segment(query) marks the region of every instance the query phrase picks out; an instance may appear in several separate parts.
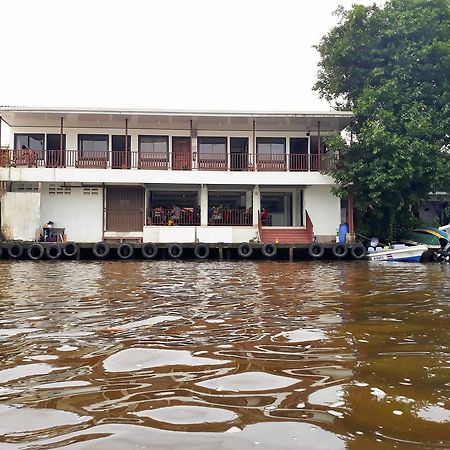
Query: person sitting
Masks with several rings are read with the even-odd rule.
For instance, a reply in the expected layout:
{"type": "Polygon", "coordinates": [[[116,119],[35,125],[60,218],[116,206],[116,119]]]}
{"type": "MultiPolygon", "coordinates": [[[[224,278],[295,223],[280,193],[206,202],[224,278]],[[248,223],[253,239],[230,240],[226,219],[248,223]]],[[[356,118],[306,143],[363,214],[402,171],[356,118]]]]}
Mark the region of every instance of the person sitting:
{"type": "Polygon", "coordinates": [[[167,223],[167,217],[163,208],[161,207],[157,207],[154,211],[154,223],[158,225],[165,224],[167,223]]]}
{"type": "Polygon", "coordinates": [[[271,216],[267,210],[267,209],[263,207],[260,216],[262,225],[268,226],[271,225],[271,216]]]}
{"type": "Polygon", "coordinates": [[[22,155],[24,163],[29,167],[38,165],[37,164],[37,159],[36,152],[28,147],[24,145],[22,145],[22,151],[23,151],[22,155]]]}
{"type": "Polygon", "coordinates": [[[173,205],[171,217],[170,218],[175,224],[180,222],[181,216],[181,209],[179,206],[175,205],[173,205]]]}

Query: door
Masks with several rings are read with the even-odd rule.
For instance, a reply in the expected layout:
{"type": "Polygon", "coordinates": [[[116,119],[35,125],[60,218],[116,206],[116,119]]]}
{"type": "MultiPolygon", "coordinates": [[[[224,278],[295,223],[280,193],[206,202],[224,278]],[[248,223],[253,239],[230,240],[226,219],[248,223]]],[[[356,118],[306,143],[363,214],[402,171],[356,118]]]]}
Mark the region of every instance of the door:
{"type": "Polygon", "coordinates": [[[131,187],[120,186],[116,187],[106,187],[106,231],[117,231],[128,232],[137,231],[142,232],[144,223],[143,219],[144,201],[144,189],[141,187],[131,187]]]}
{"type": "Polygon", "coordinates": [[[290,138],[290,171],[305,171],[309,170],[308,145],[308,137],[304,138],[290,138]]]}
{"type": "Polygon", "coordinates": [[[126,169],[130,168],[131,164],[131,137],[127,135],[127,148],[125,148],[125,135],[112,135],[112,155],[111,168],[121,168],[126,169]]]}
{"type": "Polygon", "coordinates": [[[191,147],[191,139],[188,137],[173,137],[172,142],[172,166],[173,170],[191,170],[192,166],[191,147]]]}
{"type": "Polygon", "coordinates": [[[231,137],[230,140],[230,167],[232,171],[244,171],[248,170],[248,138],[235,138],[231,137]]]}
{"type": "Polygon", "coordinates": [[[66,163],[66,135],[63,133],[62,146],[61,150],[61,134],[47,134],[46,159],[46,167],[65,167],[66,163]]]}

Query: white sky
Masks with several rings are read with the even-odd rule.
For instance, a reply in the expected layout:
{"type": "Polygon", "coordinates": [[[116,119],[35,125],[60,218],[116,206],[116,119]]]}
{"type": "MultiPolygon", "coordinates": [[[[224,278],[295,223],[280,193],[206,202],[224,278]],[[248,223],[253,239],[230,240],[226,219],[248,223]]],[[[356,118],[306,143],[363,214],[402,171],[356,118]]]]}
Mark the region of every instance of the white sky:
{"type": "MultiPolygon", "coordinates": [[[[287,111],[326,110],[331,109],[312,89],[317,73],[318,54],[312,47],[338,20],[332,13],[340,3],[349,9],[354,0],[131,0],[0,0],[1,37],[0,105],[105,107],[162,109],[287,111]]],[[[375,0],[360,0],[356,3],[371,4],[375,0]]]]}

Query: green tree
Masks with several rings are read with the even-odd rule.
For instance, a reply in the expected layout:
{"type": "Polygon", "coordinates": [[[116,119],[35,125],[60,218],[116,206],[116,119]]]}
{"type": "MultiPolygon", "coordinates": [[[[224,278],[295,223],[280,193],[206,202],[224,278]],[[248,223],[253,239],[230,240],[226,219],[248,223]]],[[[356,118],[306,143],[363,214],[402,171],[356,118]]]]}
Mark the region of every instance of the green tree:
{"type": "Polygon", "coordinates": [[[327,145],[341,155],[330,173],[337,182],[336,192],[344,198],[350,190],[355,200],[357,228],[361,233],[376,234],[385,238],[392,238],[404,228],[413,225],[420,204],[425,200],[430,192],[441,190],[450,191],[450,148],[449,144],[450,122],[450,93],[449,84],[450,62],[450,0],[390,0],[383,7],[355,5],[348,12],[341,7],[336,13],[340,21],[321,41],[317,48],[321,56],[318,78],[314,88],[337,109],[352,109],[355,116],[350,128],[353,138],[350,144],[336,135],[327,145]]]}

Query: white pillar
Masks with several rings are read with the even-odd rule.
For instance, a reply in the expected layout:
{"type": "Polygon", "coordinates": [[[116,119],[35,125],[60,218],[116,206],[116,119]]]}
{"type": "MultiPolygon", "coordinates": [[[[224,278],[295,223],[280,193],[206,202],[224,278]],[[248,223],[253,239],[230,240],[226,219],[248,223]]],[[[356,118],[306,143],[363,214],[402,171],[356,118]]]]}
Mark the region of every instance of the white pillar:
{"type": "Polygon", "coordinates": [[[226,151],[227,168],[227,172],[231,170],[231,141],[229,136],[227,136],[226,151]]]}
{"type": "Polygon", "coordinates": [[[261,209],[261,195],[260,188],[258,185],[254,187],[253,192],[253,226],[257,226],[258,224],[259,217],[259,213],[261,209]]]}
{"type": "Polygon", "coordinates": [[[200,189],[200,225],[203,226],[207,226],[208,224],[208,188],[206,185],[202,185],[200,189]]]}
{"type": "Polygon", "coordinates": [[[300,189],[298,188],[294,188],[292,195],[293,195],[292,208],[292,215],[293,221],[292,226],[300,226],[301,221],[300,220],[300,189]]]}
{"type": "Polygon", "coordinates": [[[285,162],[286,170],[289,171],[290,171],[290,137],[286,137],[286,147],[285,152],[286,164],[285,162]]]}
{"type": "Polygon", "coordinates": [[[252,207],[252,196],[253,194],[251,190],[248,190],[244,193],[246,194],[246,198],[245,205],[246,209],[248,209],[252,207]]]}

